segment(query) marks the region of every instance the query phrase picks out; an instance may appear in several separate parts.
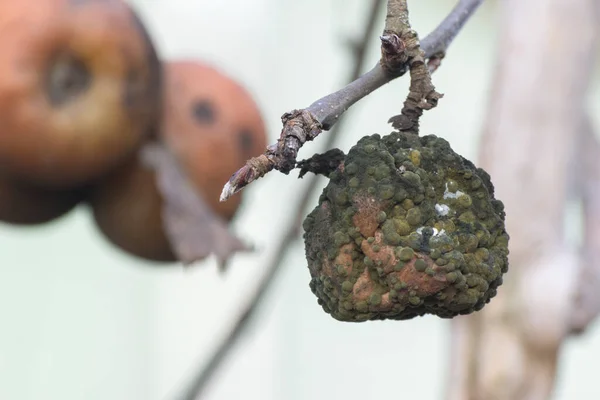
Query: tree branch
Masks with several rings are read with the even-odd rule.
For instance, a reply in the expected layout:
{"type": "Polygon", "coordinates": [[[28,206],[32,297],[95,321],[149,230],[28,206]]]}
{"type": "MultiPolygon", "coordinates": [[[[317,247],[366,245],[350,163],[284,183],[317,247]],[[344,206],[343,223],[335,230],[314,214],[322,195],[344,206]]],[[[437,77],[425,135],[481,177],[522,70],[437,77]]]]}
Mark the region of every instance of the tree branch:
{"type": "MultiPolygon", "coordinates": [[[[329,130],[346,110],[358,101],[385,84],[403,75],[407,69],[406,65],[395,73],[389,73],[379,61],[371,70],[340,90],[316,101],[303,110],[295,110],[282,116],[283,128],[278,142],[268,147],[263,155],[249,160],[241,169],[234,173],[224,187],[220,198],[223,202],[250,183],[262,177],[275,168],[283,173],[287,174],[294,168],[298,151],[306,141],[312,140],[318,136],[322,130],[329,130]]],[[[437,63],[441,58],[440,54],[446,50],[452,41],[483,0],[460,0],[458,4],[431,34],[424,38],[421,44],[424,54],[424,59],[434,58],[437,63]]]]}

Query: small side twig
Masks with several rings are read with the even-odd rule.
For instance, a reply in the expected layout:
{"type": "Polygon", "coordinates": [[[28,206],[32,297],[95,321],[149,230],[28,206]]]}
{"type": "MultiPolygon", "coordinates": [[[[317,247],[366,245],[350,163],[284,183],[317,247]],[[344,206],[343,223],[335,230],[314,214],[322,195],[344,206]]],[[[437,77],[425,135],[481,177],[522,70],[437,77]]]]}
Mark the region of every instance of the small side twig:
{"type": "MultiPolygon", "coordinates": [[[[305,116],[300,123],[293,123],[284,117],[284,125],[278,142],[268,147],[263,156],[249,160],[241,169],[234,173],[224,187],[220,198],[223,202],[253,181],[262,177],[272,170],[276,169],[286,174],[294,167],[296,159],[290,160],[285,157],[295,157],[305,141],[312,140],[323,130],[329,130],[337,121],[345,111],[358,101],[380,87],[404,74],[407,69],[398,68],[396,74],[386,70],[379,61],[372,69],[340,90],[318,100],[303,110],[311,115],[310,123],[306,124],[307,120],[305,116]],[[297,135],[299,126],[306,132],[301,135],[297,135]]],[[[423,39],[421,45],[424,60],[434,57],[440,60],[440,55],[444,53],[452,41],[483,0],[460,0],[457,5],[432,33],[423,39]]]]}

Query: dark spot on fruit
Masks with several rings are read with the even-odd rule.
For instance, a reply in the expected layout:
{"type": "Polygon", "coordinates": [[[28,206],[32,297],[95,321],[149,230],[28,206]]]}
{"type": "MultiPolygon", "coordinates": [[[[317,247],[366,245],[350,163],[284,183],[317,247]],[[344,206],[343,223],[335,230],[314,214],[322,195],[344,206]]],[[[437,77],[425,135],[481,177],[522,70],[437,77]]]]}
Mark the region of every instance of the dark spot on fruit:
{"type": "Polygon", "coordinates": [[[76,98],[90,87],[93,77],[85,64],[79,59],[70,54],[64,54],[59,56],[54,60],[46,78],[45,87],[46,85],[46,93],[50,102],[54,106],[60,106],[70,101],[76,100],[76,98]]]}
{"type": "Polygon", "coordinates": [[[202,124],[211,124],[215,122],[216,118],[216,113],[212,103],[208,100],[202,99],[204,100],[198,100],[192,103],[192,115],[196,121],[202,124]]]}

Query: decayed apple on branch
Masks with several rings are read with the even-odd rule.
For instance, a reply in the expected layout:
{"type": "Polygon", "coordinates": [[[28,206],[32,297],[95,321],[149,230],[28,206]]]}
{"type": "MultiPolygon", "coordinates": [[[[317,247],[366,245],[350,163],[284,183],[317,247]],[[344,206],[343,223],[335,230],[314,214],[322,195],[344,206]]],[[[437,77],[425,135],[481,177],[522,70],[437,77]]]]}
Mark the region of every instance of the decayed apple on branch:
{"type": "MultiPolygon", "coordinates": [[[[299,149],[308,140],[312,140],[323,130],[330,130],[346,110],[359,100],[385,84],[401,76],[409,70],[410,61],[414,61],[416,55],[418,60],[426,61],[429,72],[434,72],[439,66],[449,45],[483,0],[460,0],[451,12],[430,35],[426,36],[420,43],[421,54],[412,53],[410,60],[403,52],[407,46],[399,38],[417,38],[408,23],[408,13],[406,1],[389,0],[388,5],[388,16],[386,20],[386,29],[381,37],[382,43],[382,58],[368,73],[357,77],[345,87],[316,101],[306,109],[293,111],[285,114],[282,119],[284,124],[279,141],[268,147],[263,155],[248,161],[226,184],[221,197],[223,201],[253,181],[263,176],[274,168],[286,173],[297,166],[296,157],[299,149]]],[[[241,312],[229,332],[210,358],[193,377],[189,387],[185,389],[179,398],[194,399],[205,389],[211,377],[248,323],[271,283],[281,264],[285,250],[296,236],[298,229],[297,224],[291,224],[277,245],[276,255],[245,302],[241,312]]],[[[414,63],[412,73],[416,75],[411,88],[420,93],[430,94],[434,91],[427,74],[418,63],[414,63]]],[[[300,223],[310,192],[317,186],[312,178],[306,192],[301,198],[294,220],[300,223]]],[[[375,16],[378,7],[383,1],[373,0],[371,17],[375,16]]],[[[357,51],[357,65],[361,64],[365,51],[357,51]]],[[[406,111],[417,108],[409,99],[406,111]]],[[[402,118],[395,118],[391,121],[402,122],[402,118]]],[[[429,108],[421,103],[422,109],[429,108]]],[[[361,68],[355,68],[357,75],[361,68]]],[[[367,27],[365,34],[372,30],[367,27]]],[[[368,26],[373,26],[372,19],[368,26]]],[[[413,120],[418,122],[418,115],[413,120]]],[[[333,141],[330,135],[329,144],[333,141]]]]}

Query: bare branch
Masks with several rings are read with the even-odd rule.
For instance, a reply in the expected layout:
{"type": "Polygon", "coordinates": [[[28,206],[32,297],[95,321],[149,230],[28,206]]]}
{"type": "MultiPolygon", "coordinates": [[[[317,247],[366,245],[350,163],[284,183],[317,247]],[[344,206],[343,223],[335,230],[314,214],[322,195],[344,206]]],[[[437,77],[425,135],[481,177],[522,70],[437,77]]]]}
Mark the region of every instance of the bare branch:
{"type": "Polygon", "coordinates": [[[275,168],[286,174],[295,166],[295,157],[306,140],[312,140],[323,130],[329,130],[349,107],[375,90],[391,80],[389,76],[378,63],[375,67],[337,92],[328,95],[314,102],[303,111],[313,116],[311,125],[301,125],[312,119],[305,118],[300,124],[296,121],[292,122],[286,116],[300,112],[296,110],[283,116],[284,126],[277,143],[269,146],[263,155],[248,160],[244,167],[234,173],[224,187],[220,199],[224,201],[253,181],[262,177],[275,168]],[[297,130],[301,126],[305,131],[312,130],[310,135],[303,134],[299,136],[297,130]],[[294,154],[294,159],[285,159],[282,154],[294,154]]]}
{"type": "MultiPolygon", "coordinates": [[[[340,90],[316,101],[304,110],[312,115],[312,122],[306,124],[307,118],[303,115],[300,123],[293,123],[284,115],[284,125],[277,143],[268,147],[264,155],[250,160],[240,170],[233,174],[224,187],[220,199],[224,201],[250,183],[274,169],[287,174],[295,164],[295,158],[301,146],[308,140],[312,140],[323,130],[329,130],[346,110],[358,101],[385,84],[401,76],[407,71],[407,67],[396,69],[397,73],[390,73],[378,62],[371,70],[340,90]],[[298,135],[299,126],[305,130],[304,134],[298,135]],[[289,156],[294,159],[285,159],[289,156]]],[[[483,0],[461,0],[451,12],[431,34],[424,38],[421,45],[424,52],[424,60],[434,56],[439,61],[441,53],[445,51],[458,32],[472,15],[483,0]]]]}

